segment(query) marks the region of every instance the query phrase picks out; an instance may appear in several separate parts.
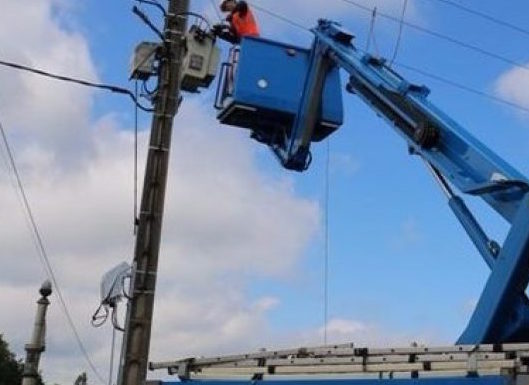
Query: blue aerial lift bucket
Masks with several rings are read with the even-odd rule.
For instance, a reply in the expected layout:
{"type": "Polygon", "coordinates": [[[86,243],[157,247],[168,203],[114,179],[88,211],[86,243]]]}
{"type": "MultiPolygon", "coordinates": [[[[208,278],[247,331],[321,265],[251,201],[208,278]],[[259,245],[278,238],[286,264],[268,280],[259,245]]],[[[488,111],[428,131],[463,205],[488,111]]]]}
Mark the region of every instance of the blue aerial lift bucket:
{"type": "MultiPolygon", "coordinates": [[[[280,143],[290,135],[298,109],[309,69],[310,59],[310,49],[297,47],[275,41],[254,37],[247,37],[242,39],[240,47],[233,48],[230,53],[230,60],[222,65],[221,75],[218,85],[215,106],[219,111],[218,120],[224,124],[251,129],[252,138],[269,145],[280,143]]],[[[335,131],[343,122],[343,108],[339,69],[334,66],[327,74],[323,89],[321,105],[312,141],[320,141],[335,131]]]]}

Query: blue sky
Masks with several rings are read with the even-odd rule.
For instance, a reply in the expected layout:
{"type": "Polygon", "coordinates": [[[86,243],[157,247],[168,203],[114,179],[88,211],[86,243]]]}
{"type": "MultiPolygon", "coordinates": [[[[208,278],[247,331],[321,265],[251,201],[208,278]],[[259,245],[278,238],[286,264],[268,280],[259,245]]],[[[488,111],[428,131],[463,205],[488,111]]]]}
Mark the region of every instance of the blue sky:
{"type": "MultiPolygon", "coordinates": [[[[314,161],[310,171],[300,174],[282,171],[270,151],[249,139],[243,130],[215,125],[212,89],[200,95],[186,96],[181,114],[175,121],[174,175],[169,180],[168,212],[157,315],[160,332],[151,349],[156,359],[167,359],[186,354],[207,354],[268,346],[322,342],[324,234],[325,143],[313,146],[314,161]],[[252,241],[247,244],[231,233],[247,229],[252,241]],[[215,301],[226,303],[213,314],[203,315],[215,301]],[[208,228],[224,224],[225,231],[208,228]]],[[[437,344],[453,344],[465,326],[490,272],[451,213],[442,194],[420,160],[409,156],[404,141],[357,98],[344,93],[345,124],[330,140],[329,261],[329,335],[332,342],[358,341],[362,344],[406,344],[415,341],[437,344]]],[[[85,311],[97,303],[97,278],[121,259],[129,260],[132,241],[130,237],[130,134],[133,123],[132,106],[126,98],[87,90],[56,102],[57,111],[73,108],[72,100],[84,100],[83,119],[72,113],[70,128],[83,121],[74,132],[90,131],[94,157],[82,162],[76,178],[62,168],[60,147],[33,143],[31,121],[18,123],[13,105],[0,103],[13,131],[39,218],[44,224],[57,229],[80,219],[64,219],[53,211],[69,200],[67,193],[97,191],[101,178],[92,174],[103,171],[107,193],[90,203],[90,208],[109,207],[112,218],[88,220],[86,241],[66,241],[50,229],[48,239],[66,296],[80,308],[76,312],[83,335],[90,339],[90,349],[104,372],[108,342],[96,332],[88,331],[85,311]],[[69,183],[59,190],[62,201],[54,201],[55,195],[37,165],[44,161],[57,167],[56,173],[69,183]],[[78,265],[94,269],[93,282],[66,278],[78,265]],[[109,198],[127,196],[115,213],[109,198]],[[90,263],[70,256],[101,254],[90,263]],[[120,241],[106,240],[104,233],[113,234],[120,241]],[[83,178],[95,183],[84,188],[83,178]]],[[[155,38],[130,11],[135,2],[126,0],[73,2],[68,0],[51,0],[47,22],[59,31],[57,40],[20,37],[20,41],[61,46],[62,39],[80,39],[81,45],[72,45],[87,67],[39,61],[39,57],[16,47],[7,52],[32,63],[114,84],[127,85],[129,58],[136,42],[155,38]]],[[[398,61],[529,107],[528,74],[508,64],[404,27],[398,61]]],[[[396,67],[405,77],[432,89],[431,100],[519,170],[529,176],[529,115],[427,77],[396,67]]],[[[520,62],[529,63],[528,36],[493,24],[434,0],[410,0],[406,20],[520,62]]],[[[338,20],[357,35],[357,44],[364,49],[370,15],[339,0],[310,1],[255,0],[259,4],[310,28],[320,16],[338,20]]],[[[524,27],[529,5],[521,0],[508,2],[465,0],[461,4],[524,27]]],[[[256,10],[265,37],[309,46],[310,35],[256,10]]],[[[491,237],[501,241],[507,232],[506,224],[479,201],[469,200],[491,237]]],[[[398,25],[379,17],[374,30],[382,56],[392,55],[398,25]]],[[[51,331],[48,363],[66,362],[74,347],[69,339],[51,331]]],[[[0,283],[20,292],[21,298],[32,301],[30,272],[20,270],[20,280],[0,275],[0,283]]],[[[401,0],[360,1],[394,16],[400,15],[401,0]]],[[[192,7],[214,19],[210,1],[195,0],[192,7]]],[[[20,353],[25,335],[13,332],[12,342],[20,353]]],[[[151,119],[143,113],[140,120],[143,142],[151,119]]],[[[65,128],[61,133],[67,145],[80,142],[65,128]]],[[[30,324],[31,307],[14,321],[30,324]]],[[[54,93],[66,91],[41,82],[35,85],[54,93]]],[[[65,371],[49,372],[58,381],[69,378],[65,371]]],[[[19,11],[33,7],[29,2],[21,2],[19,11]]],[[[0,325],[8,333],[12,324],[7,321],[0,325]]],[[[37,137],[49,140],[45,129],[37,137]]],[[[60,122],[56,115],[48,124],[60,122]]],[[[64,325],[60,315],[54,322],[64,325]]],[[[31,254],[31,248],[18,252],[31,254]]],[[[0,33],[0,42],[8,39],[0,33]]]]}

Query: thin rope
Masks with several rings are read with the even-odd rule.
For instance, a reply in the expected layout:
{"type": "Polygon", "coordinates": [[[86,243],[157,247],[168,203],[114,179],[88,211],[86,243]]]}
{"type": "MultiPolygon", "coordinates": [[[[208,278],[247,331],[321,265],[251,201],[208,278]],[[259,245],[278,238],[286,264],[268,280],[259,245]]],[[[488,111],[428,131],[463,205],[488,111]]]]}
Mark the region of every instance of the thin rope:
{"type": "Polygon", "coordinates": [[[393,64],[397,56],[400,47],[402,36],[403,31],[405,14],[407,9],[408,1],[409,0],[404,0],[402,10],[399,26],[399,30],[397,39],[392,58],[389,65],[391,67],[393,64]]]}
{"type": "Polygon", "coordinates": [[[16,180],[19,192],[22,199],[24,211],[31,225],[32,233],[37,251],[41,260],[44,264],[45,270],[48,277],[52,282],[58,297],[61,307],[79,348],[87,363],[100,382],[103,384],[106,382],[97,370],[88,353],[81,338],[69,311],[56,277],[50,261],[48,257],[46,249],[26,194],[15,160],[13,153],[3,126],[0,121],[0,132],[10,165],[16,180]]]}
{"type": "Polygon", "coordinates": [[[328,312],[329,292],[328,288],[329,274],[329,207],[330,185],[330,180],[329,176],[330,172],[330,137],[327,141],[325,172],[325,239],[324,262],[324,344],[326,345],[328,341],[328,312]]]}
{"type": "Polygon", "coordinates": [[[131,91],[122,87],[100,83],[96,83],[85,80],[48,72],[40,69],[31,67],[8,61],[0,60],[0,65],[22,71],[30,72],[41,76],[65,82],[73,83],[87,87],[88,87],[106,90],[118,94],[128,95],[138,107],[147,112],[154,112],[152,108],[145,107],[140,104],[131,91]]]}
{"type": "Polygon", "coordinates": [[[373,10],[370,25],[369,31],[366,44],[366,52],[369,52],[371,42],[372,40],[375,51],[376,55],[379,56],[378,44],[376,42],[374,30],[376,21],[377,11],[377,7],[374,7],[373,10]]]}
{"type": "Polygon", "coordinates": [[[211,0],[210,2],[218,19],[222,22],[223,19],[221,14],[216,5],[215,0],[211,0]]]}
{"type": "MultiPolygon", "coordinates": [[[[133,209],[134,210],[133,217],[133,232],[135,236],[137,234],[138,220],[138,111],[138,106],[139,105],[135,104],[134,115],[134,169],[133,171],[134,175],[133,200],[134,198],[133,209]]],[[[138,80],[135,80],[135,94],[136,100],[138,97],[138,80]]]]}
{"type": "Polygon", "coordinates": [[[290,19],[277,13],[258,5],[251,3],[252,7],[263,13],[267,14],[275,18],[283,21],[289,24],[307,32],[311,33],[310,29],[301,24],[290,19]]]}
{"type": "Polygon", "coordinates": [[[512,30],[523,34],[529,37],[529,30],[518,26],[514,24],[504,20],[495,17],[475,9],[470,8],[463,5],[450,0],[434,0],[436,1],[453,7],[465,12],[489,21],[498,25],[508,28],[512,30]]]}
{"type": "Polygon", "coordinates": [[[111,348],[110,361],[109,374],[108,385],[112,385],[113,373],[114,365],[115,345],[116,330],[113,326],[112,329],[112,337],[111,348]]]}

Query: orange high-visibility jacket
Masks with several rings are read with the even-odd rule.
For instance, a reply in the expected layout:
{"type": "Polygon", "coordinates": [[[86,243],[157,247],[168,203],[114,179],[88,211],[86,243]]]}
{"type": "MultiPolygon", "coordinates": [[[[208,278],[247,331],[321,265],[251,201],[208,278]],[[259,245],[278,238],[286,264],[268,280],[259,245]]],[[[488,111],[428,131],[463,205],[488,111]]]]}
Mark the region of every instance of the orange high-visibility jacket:
{"type": "Polygon", "coordinates": [[[234,12],[232,15],[231,23],[238,37],[251,36],[259,36],[259,29],[253,14],[249,8],[244,15],[240,12],[234,12]]]}

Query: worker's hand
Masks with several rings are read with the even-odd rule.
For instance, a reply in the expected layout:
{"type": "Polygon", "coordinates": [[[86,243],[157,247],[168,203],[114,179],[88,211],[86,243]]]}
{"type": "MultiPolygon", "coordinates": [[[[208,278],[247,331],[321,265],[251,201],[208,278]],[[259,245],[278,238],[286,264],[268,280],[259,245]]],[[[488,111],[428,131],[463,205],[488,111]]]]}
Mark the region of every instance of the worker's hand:
{"type": "Polygon", "coordinates": [[[224,31],[228,30],[229,28],[229,26],[225,24],[219,23],[220,24],[216,24],[211,27],[211,31],[214,35],[218,36],[224,31]]]}

